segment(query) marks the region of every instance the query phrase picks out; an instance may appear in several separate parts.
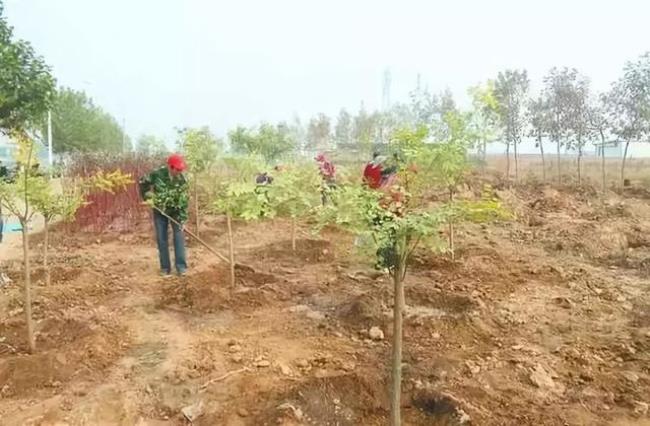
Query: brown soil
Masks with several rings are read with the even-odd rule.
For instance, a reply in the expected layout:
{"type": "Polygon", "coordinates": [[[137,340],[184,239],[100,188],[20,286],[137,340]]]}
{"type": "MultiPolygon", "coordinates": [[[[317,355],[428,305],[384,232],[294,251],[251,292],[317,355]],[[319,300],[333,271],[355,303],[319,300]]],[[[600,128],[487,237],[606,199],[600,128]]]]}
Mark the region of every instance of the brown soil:
{"type": "MultiPolygon", "coordinates": [[[[2,264],[14,282],[0,289],[0,423],[8,425],[96,424],[183,425],[194,410],[196,425],[383,425],[387,423],[392,303],[391,278],[369,268],[371,262],[354,252],[353,237],[329,227],[317,238],[300,231],[296,253],[291,249],[289,223],[281,221],[234,224],[238,267],[236,288],[230,288],[228,268],[200,245],[190,244],[190,272],[186,277],[159,278],[150,227],[144,224],[135,233],[67,234],[63,228],[52,230],[52,284],[46,287],[39,254],[34,252],[34,309],[38,352],[26,353],[19,252],[2,264]],[[370,340],[369,329],[379,326],[386,338],[370,340]]],[[[650,401],[650,219],[647,191],[630,189],[622,196],[611,193],[604,198],[588,187],[553,188],[538,184],[510,189],[496,181],[499,196],[514,213],[511,222],[458,226],[456,261],[424,250],[418,251],[406,280],[403,407],[404,425],[649,425],[647,405],[650,401]]],[[[205,218],[202,234],[221,253],[228,253],[223,218],[205,218]]],[[[481,186],[478,182],[465,192],[479,194],[481,186]]]]}

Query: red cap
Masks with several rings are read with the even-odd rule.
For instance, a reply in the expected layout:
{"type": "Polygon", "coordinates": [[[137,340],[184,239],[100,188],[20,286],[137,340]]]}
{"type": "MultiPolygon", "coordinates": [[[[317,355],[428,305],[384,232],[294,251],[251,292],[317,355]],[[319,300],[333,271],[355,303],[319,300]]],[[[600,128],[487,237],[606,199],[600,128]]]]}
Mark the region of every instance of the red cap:
{"type": "Polygon", "coordinates": [[[186,168],[186,163],[182,155],[178,154],[173,154],[168,157],[167,162],[168,166],[173,169],[181,172],[185,170],[186,168]]]}

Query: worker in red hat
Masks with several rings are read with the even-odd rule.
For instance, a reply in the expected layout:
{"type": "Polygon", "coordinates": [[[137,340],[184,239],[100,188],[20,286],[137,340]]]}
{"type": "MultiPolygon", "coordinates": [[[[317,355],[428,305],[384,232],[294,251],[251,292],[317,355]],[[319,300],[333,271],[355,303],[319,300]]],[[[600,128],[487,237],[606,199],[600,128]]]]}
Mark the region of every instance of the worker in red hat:
{"type": "Polygon", "coordinates": [[[168,157],[166,166],[160,167],[142,178],[139,183],[140,193],[144,201],[153,206],[153,218],[160,263],[160,269],[162,277],[170,277],[172,272],[168,239],[168,231],[171,224],[175,259],[175,267],[177,274],[181,276],[187,272],[187,266],[184,237],[182,226],[187,221],[189,200],[188,183],[183,173],[186,169],[186,162],[180,154],[173,154],[168,157]]]}

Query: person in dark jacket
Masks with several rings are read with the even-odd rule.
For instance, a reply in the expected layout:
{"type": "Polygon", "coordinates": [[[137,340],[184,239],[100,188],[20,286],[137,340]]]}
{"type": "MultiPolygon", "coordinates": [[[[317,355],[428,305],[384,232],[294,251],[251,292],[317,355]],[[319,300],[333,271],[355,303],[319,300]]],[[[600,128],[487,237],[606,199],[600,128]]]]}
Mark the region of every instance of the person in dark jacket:
{"type": "Polygon", "coordinates": [[[188,208],[189,202],[188,183],[183,173],[186,169],[185,159],[179,154],[173,154],[168,157],[166,166],[160,167],[142,178],[139,183],[141,198],[153,206],[153,218],[159,257],[161,276],[168,277],[171,273],[171,267],[168,238],[168,232],[170,225],[173,233],[173,240],[176,272],[182,276],[187,272],[187,266],[185,244],[182,225],[188,220],[188,208]]]}

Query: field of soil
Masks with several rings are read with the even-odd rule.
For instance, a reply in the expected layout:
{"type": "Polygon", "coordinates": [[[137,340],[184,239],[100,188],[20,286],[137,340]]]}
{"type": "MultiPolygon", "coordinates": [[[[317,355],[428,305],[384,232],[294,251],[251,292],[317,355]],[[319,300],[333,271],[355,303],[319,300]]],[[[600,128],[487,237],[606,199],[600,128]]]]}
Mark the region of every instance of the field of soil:
{"type": "MultiPolygon", "coordinates": [[[[190,273],[183,278],[159,278],[151,225],[144,222],[137,232],[93,234],[55,232],[52,285],[44,286],[43,270],[34,270],[34,314],[37,324],[37,353],[26,354],[20,251],[7,252],[1,263],[14,282],[0,289],[0,424],[5,425],[326,425],[387,425],[392,299],[391,279],[371,269],[371,262],[355,252],[353,237],[331,228],[316,237],[304,226],[295,255],[291,250],[288,222],[235,223],[239,263],[237,288],[229,289],[227,267],[200,245],[189,243],[190,273]]],[[[453,263],[444,255],[420,251],[406,280],[403,417],[405,425],[650,425],[650,191],[632,188],[622,197],[611,192],[605,199],[588,187],[559,189],[542,186],[497,190],[498,197],[515,213],[512,221],[461,226],[457,236],[458,256],[453,263]]],[[[225,222],[217,216],[204,219],[202,234],[217,248],[226,253],[225,222]]],[[[35,248],[42,237],[34,235],[35,248]]]]}

